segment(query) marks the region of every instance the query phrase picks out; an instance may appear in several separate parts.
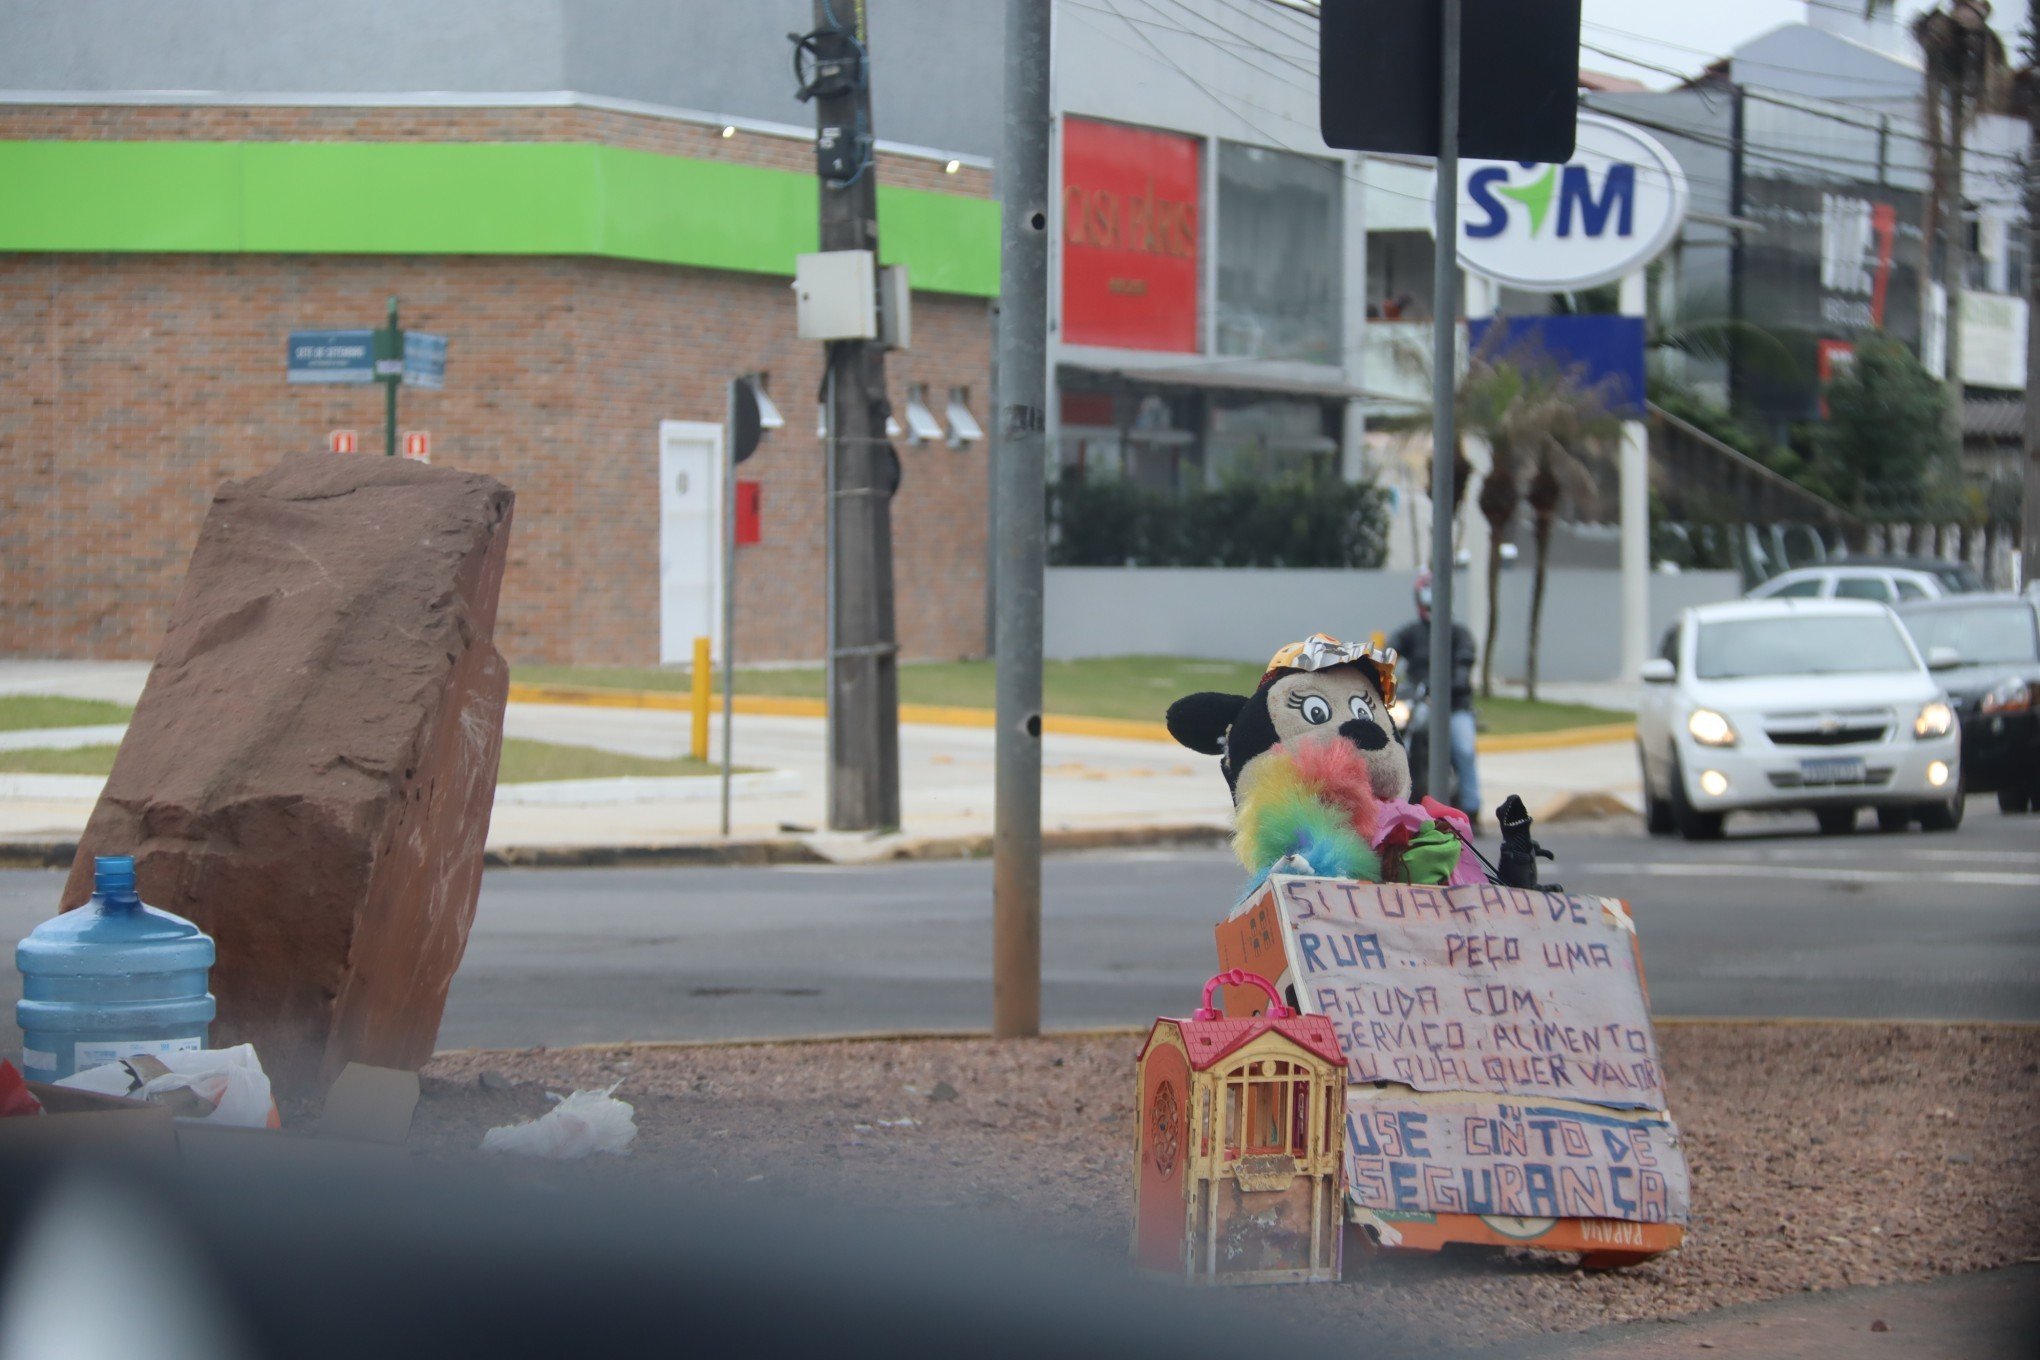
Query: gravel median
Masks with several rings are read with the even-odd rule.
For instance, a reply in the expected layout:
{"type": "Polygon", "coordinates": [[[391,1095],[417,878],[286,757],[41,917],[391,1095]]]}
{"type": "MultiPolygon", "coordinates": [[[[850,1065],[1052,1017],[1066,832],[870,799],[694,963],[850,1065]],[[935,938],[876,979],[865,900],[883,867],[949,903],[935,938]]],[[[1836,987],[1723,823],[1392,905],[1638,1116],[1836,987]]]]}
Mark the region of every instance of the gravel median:
{"type": "MultiPolygon", "coordinates": [[[[1679,1315],[1814,1290],[1925,1279],[2040,1257],[2040,1030],[2011,1026],[1756,1024],[1666,1025],[1659,1031],[1673,1108],[1693,1171],[1693,1218],[1684,1249],[1638,1268],[1586,1274],[1564,1257],[1525,1251],[1348,1257],[1344,1286],[1250,1291],[1300,1322],[1344,1326],[1390,1317],[1413,1320],[1445,1346],[1679,1315]]],[[[489,1127],[541,1114],[549,1091],[613,1084],[636,1108],[639,1137],[627,1162],[603,1167],[532,1166],[533,1176],[643,1176],[673,1186],[745,1186],[860,1203],[1016,1218],[1083,1245],[1123,1250],[1132,1205],[1134,1036],[1053,1038],[1002,1044],[977,1039],[479,1052],[439,1055],[428,1067],[412,1145],[430,1155],[465,1158],[489,1127]]]]}

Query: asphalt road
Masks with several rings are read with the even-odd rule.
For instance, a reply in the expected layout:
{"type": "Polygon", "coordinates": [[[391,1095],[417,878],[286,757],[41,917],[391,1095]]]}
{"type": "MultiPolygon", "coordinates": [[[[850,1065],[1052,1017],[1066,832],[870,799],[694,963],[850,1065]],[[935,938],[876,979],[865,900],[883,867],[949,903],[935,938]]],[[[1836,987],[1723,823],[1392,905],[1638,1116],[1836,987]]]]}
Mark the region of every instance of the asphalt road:
{"type": "MultiPolygon", "coordinates": [[[[983,1030],[990,1022],[989,865],[980,861],[844,868],[500,870],[487,874],[478,920],[440,1032],[443,1047],[824,1034],[881,1030],[983,1030]]],[[[1642,937],[1654,1008],[1660,1015],[1791,1016],[2040,1020],[2040,817],[2003,818],[1987,800],[1972,800],[1969,821],[1953,835],[1818,837],[1809,819],[1781,819],[1708,846],[1648,838],[1628,824],[1553,828],[1545,838],[1561,857],[1548,874],[1575,888],[1631,901],[1642,937]]],[[[1044,1021],[1052,1029],[1131,1025],[1190,1007],[1214,962],[1211,930],[1245,880],[1223,852],[1170,850],[1055,857],[1046,868],[1044,1021]]],[[[0,872],[0,939],[14,940],[50,910],[60,879],[54,871],[0,872]]],[[[0,996],[10,1018],[19,980],[2,969],[0,996]]]]}

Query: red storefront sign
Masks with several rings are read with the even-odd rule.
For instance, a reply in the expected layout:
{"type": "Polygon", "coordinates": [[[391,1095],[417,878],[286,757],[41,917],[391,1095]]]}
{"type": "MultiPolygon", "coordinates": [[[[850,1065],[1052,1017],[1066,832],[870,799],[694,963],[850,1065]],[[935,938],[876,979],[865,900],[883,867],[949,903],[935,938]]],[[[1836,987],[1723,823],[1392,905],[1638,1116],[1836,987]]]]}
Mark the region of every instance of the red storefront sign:
{"type": "Polygon", "coordinates": [[[1063,124],[1063,193],[1062,334],[1065,343],[1194,353],[1198,348],[1200,145],[1193,137],[1068,117],[1063,124]]]}

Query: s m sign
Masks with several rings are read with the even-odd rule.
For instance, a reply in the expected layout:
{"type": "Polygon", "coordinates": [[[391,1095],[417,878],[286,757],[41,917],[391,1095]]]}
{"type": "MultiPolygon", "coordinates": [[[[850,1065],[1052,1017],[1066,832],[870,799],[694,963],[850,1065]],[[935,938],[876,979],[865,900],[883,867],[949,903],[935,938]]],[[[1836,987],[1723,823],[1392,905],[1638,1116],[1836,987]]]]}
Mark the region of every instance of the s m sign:
{"type": "Polygon", "coordinates": [[[1681,168],[1660,143],[1635,127],[1598,115],[1581,113],[1576,154],[1563,165],[1468,160],[1461,165],[1458,257],[1464,268],[1505,285],[1536,291],[1569,291],[1614,281],[1646,265],[1677,237],[1687,206],[1687,185],[1681,168]]]}

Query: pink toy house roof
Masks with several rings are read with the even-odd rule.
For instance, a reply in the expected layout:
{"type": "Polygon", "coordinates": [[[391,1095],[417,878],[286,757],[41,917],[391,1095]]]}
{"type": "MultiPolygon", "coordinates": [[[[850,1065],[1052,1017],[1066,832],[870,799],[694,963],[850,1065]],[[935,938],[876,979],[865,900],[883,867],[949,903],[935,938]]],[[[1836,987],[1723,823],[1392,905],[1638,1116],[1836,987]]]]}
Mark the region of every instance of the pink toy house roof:
{"type": "Polygon", "coordinates": [[[1204,1021],[1178,1018],[1166,1021],[1176,1026],[1183,1036],[1192,1069],[1200,1071],[1208,1069],[1251,1040],[1271,1030],[1327,1062],[1343,1067],[1345,1059],[1329,1021],[1323,1016],[1303,1015],[1271,1020],[1265,1016],[1204,1021]]]}

